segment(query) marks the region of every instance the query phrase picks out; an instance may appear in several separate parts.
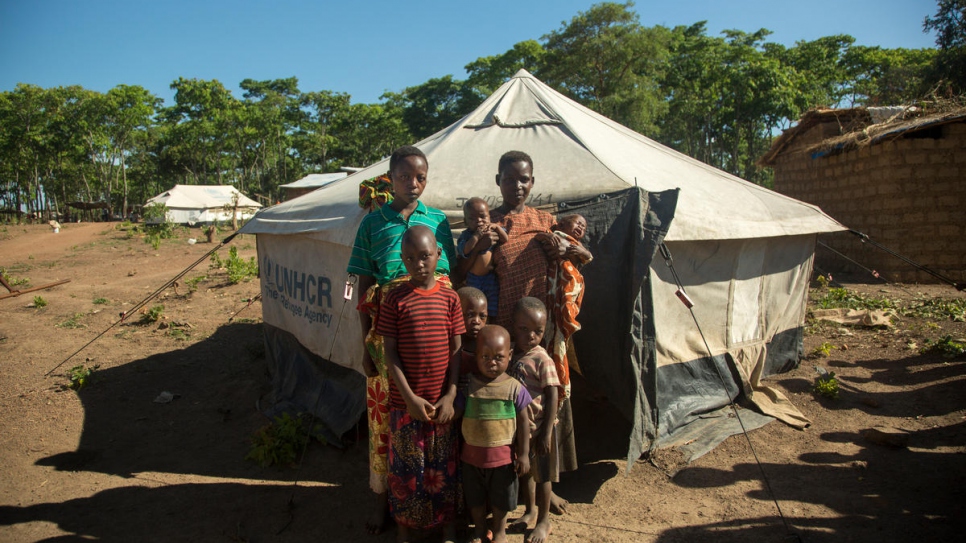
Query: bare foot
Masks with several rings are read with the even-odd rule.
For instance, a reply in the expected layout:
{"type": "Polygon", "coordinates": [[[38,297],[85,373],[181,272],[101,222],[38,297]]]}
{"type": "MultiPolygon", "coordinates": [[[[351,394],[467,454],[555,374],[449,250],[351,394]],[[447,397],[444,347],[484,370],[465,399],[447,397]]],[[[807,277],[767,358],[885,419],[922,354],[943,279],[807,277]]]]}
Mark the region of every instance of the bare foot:
{"type": "Polygon", "coordinates": [[[390,520],[389,517],[388,494],[378,494],[376,500],[376,505],[365,525],[366,531],[372,535],[379,535],[385,530],[390,520]]]}
{"type": "Polygon", "coordinates": [[[527,543],[546,543],[551,532],[552,532],[552,528],[549,519],[544,519],[543,521],[539,522],[526,540],[527,543]]]}
{"type": "Polygon", "coordinates": [[[537,512],[532,510],[523,514],[520,518],[510,522],[506,529],[507,533],[522,533],[526,531],[530,523],[536,520],[537,516],[537,512]]]}
{"type": "Polygon", "coordinates": [[[559,496],[552,492],[550,503],[550,512],[557,515],[563,515],[567,513],[567,506],[569,506],[569,502],[565,499],[559,496]]]}

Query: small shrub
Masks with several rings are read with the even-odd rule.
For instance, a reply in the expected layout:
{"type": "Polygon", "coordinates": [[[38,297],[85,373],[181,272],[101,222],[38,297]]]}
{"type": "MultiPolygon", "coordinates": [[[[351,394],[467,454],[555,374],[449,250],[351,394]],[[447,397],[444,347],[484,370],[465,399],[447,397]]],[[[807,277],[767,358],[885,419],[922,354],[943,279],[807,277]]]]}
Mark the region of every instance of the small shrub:
{"type": "Polygon", "coordinates": [[[217,252],[212,254],[210,268],[226,269],[228,276],[229,284],[236,284],[242,281],[247,281],[258,275],[258,266],[254,257],[250,257],[247,261],[237,256],[239,255],[236,247],[232,246],[229,250],[229,255],[227,259],[222,259],[218,257],[217,252]]]}
{"type": "Polygon", "coordinates": [[[295,464],[298,454],[306,444],[308,437],[302,417],[292,418],[288,413],[284,413],[280,416],[274,418],[274,422],[263,427],[256,431],[251,440],[251,448],[244,459],[253,461],[264,467],[275,465],[283,465],[290,466],[295,464]]]}
{"type": "Polygon", "coordinates": [[[163,317],[164,305],[160,304],[152,307],[146,311],[144,313],[141,319],[141,323],[151,323],[156,322],[163,317]]]}
{"type": "Polygon", "coordinates": [[[822,344],[814,349],[812,353],[814,357],[828,357],[832,351],[837,347],[828,342],[823,342],[822,344]]]}
{"type": "Polygon", "coordinates": [[[93,304],[98,305],[104,305],[109,303],[108,299],[102,297],[98,297],[93,299],[93,304]]]}
{"type": "Polygon", "coordinates": [[[33,303],[34,307],[39,308],[37,309],[47,307],[48,303],[43,297],[38,295],[39,296],[34,296],[33,301],[33,303]]]}
{"type": "Polygon", "coordinates": [[[197,291],[198,285],[201,281],[207,280],[207,275],[201,275],[185,281],[185,283],[188,287],[190,293],[197,291]]]}
{"type": "Polygon", "coordinates": [[[833,399],[837,399],[839,391],[839,386],[834,372],[829,372],[825,374],[818,376],[811,390],[817,395],[833,399]]]}
{"type": "Polygon", "coordinates": [[[821,289],[822,288],[827,288],[829,284],[829,278],[824,275],[821,274],[817,276],[816,280],[819,284],[821,289]]]}
{"type": "Polygon", "coordinates": [[[966,344],[960,342],[954,341],[950,335],[947,335],[942,338],[932,343],[929,339],[925,340],[924,345],[920,351],[921,354],[936,353],[940,354],[945,358],[953,358],[959,356],[966,355],[966,344]]]}
{"type": "Polygon", "coordinates": [[[73,390],[79,390],[90,384],[93,375],[96,369],[99,368],[99,364],[89,368],[81,364],[70,369],[67,374],[68,382],[67,387],[73,390]]]}

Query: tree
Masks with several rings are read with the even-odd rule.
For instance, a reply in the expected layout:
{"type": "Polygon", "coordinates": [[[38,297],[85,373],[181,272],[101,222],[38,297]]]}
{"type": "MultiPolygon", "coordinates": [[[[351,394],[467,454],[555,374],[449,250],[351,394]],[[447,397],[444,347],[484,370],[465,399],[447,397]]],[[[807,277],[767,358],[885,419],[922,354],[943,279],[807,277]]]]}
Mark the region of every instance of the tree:
{"type": "Polygon", "coordinates": [[[586,12],[581,12],[558,30],[544,36],[546,53],[541,74],[548,83],[556,86],[584,105],[639,132],[655,135],[658,128],[656,121],[667,110],[660,84],[669,54],[668,47],[671,35],[667,28],[659,26],[644,28],[640,26],[637,13],[632,10],[633,1],[625,4],[603,3],[594,5],[586,12]]]}
{"type": "Polygon", "coordinates": [[[350,95],[325,90],[316,92],[303,93],[300,98],[302,115],[293,139],[293,146],[301,159],[304,169],[308,171],[324,172],[331,171],[332,162],[338,158],[333,153],[339,142],[338,132],[334,128],[341,118],[347,115],[350,107],[350,95]]]}
{"type": "Polygon", "coordinates": [[[937,0],[938,9],[935,15],[924,19],[923,28],[924,32],[935,30],[937,34],[936,43],[940,50],[933,63],[930,79],[932,83],[947,86],[950,93],[959,93],[966,92],[966,0],[937,0]]]}
{"type": "Polygon", "coordinates": [[[425,83],[404,89],[401,93],[386,93],[381,98],[402,113],[402,119],[411,134],[418,140],[433,134],[451,124],[470,112],[480,104],[485,97],[463,81],[455,80],[451,75],[431,79],[425,83]]]}
{"type": "Polygon", "coordinates": [[[895,105],[912,103],[928,92],[930,74],[937,51],[933,49],[887,49],[876,46],[851,46],[843,56],[842,65],[845,72],[842,83],[844,91],[842,101],[848,105],[895,105]]]}
{"type": "Polygon", "coordinates": [[[500,55],[481,57],[465,66],[465,69],[469,75],[465,83],[476,92],[485,97],[491,94],[522,68],[536,75],[540,75],[544,62],[546,51],[540,43],[534,40],[527,40],[516,44],[508,51],[500,55]]]}
{"type": "Polygon", "coordinates": [[[126,216],[128,211],[128,197],[129,191],[126,162],[128,156],[133,153],[135,148],[143,142],[148,128],[152,125],[154,116],[161,100],[140,86],[119,85],[107,92],[107,106],[105,128],[112,143],[113,155],[119,162],[119,171],[121,176],[123,197],[122,215],[126,216]]]}
{"type": "Polygon", "coordinates": [[[174,171],[166,172],[172,177],[180,177],[188,184],[224,183],[224,177],[230,171],[234,157],[228,156],[229,141],[226,135],[237,125],[240,102],[217,80],[203,80],[179,78],[170,87],[175,90],[174,105],[162,111],[161,120],[170,128],[166,132],[166,159],[174,171]]]}

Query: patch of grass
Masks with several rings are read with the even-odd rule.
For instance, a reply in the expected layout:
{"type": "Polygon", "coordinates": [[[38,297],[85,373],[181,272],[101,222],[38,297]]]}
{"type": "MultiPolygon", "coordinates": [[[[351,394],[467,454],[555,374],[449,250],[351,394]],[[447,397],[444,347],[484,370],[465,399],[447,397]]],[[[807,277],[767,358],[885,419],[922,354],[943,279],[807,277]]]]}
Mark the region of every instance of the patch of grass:
{"type": "Polygon", "coordinates": [[[303,416],[291,417],[288,413],[284,413],[280,416],[274,418],[274,422],[261,428],[254,433],[251,439],[251,448],[244,458],[255,462],[264,467],[275,465],[293,466],[296,462],[298,454],[307,443],[308,434],[306,430],[307,422],[303,416]]]}
{"type": "Polygon", "coordinates": [[[75,313],[66,320],[56,325],[58,327],[63,328],[67,328],[74,329],[87,327],[79,321],[85,316],[81,313],[75,313]]]}
{"type": "Polygon", "coordinates": [[[93,304],[98,305],[105,305],[109,303],[109,300],[105,298],[101,297],[98,297],[93,299],[93,304]]]}
{"type": "Polygon", "coordinates": [[[953,340],[950,335],[947,335],[934,342],[927,339],[924,341],[924,345],[920,351],[923,354],[936,353],[940,354],[945,358],[951,358],[966,355],[966,344],[953,340]]]}
{"type": "Polygon", "coordinates": [[[839,391],[839,386],[834,372],[827,372],[829,373],[817,377],[812,388],[813,393],[817,395],[832,399],[837,399],[839,391]]]}
{"type": "Polygon", "coordinates": [[[94,372],[99,368],[99,364],[92,367],[87,367],[82,364],[70,369],[67,374],[68,382],[67,387],[73,390],[79,390],[91,383],[94,372]]]}
{"type": "Polygon", "coordinates": [[[19,286],[24,286],[29,285],[31,279],[24,277],[20,278],[14,277],[9,274],[5,268],[0,267],[0,274],[3,278],[9,285],[14,287],[19,286]]]}
{"type": "Polygon", "coordinates": [[[45,307],[49,304],[48,303],[43,297],[38,295],[39,296],[34,296],[33,301],[34,308],[35,307],[39,309],[45,307]]]}
{"type": "Polygon", "coordinates": [[[173,327],[168,329],[166,335],[176,340],[181,341],[185,341],[189,339],[190,335],[182,329],[173,327]]]}

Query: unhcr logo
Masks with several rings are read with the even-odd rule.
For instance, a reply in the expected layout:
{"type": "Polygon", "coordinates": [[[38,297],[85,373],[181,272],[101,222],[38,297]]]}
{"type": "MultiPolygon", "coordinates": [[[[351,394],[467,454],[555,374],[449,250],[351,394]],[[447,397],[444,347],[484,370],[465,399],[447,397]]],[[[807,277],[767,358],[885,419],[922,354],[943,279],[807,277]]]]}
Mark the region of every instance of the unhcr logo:
{"type": "Polygon", "coordinates": [[[328,277],[307,273],[303,271],[287,268],[265,256],[261,269],[265,276],[264,291],[263,296],[275,300],[279,300],[285,308],[297,316],[304,315],[311,320],[322,322],[326,320],[319,312],[310,310],[310,305],[325,309],[332,309],[331,281],[328,277]],[[301,306],[294,306],[294,304],[309,304],[303,310],[301,306]],[[314,313],[316,317],[310,317],[309,313],[314,313]]]}

